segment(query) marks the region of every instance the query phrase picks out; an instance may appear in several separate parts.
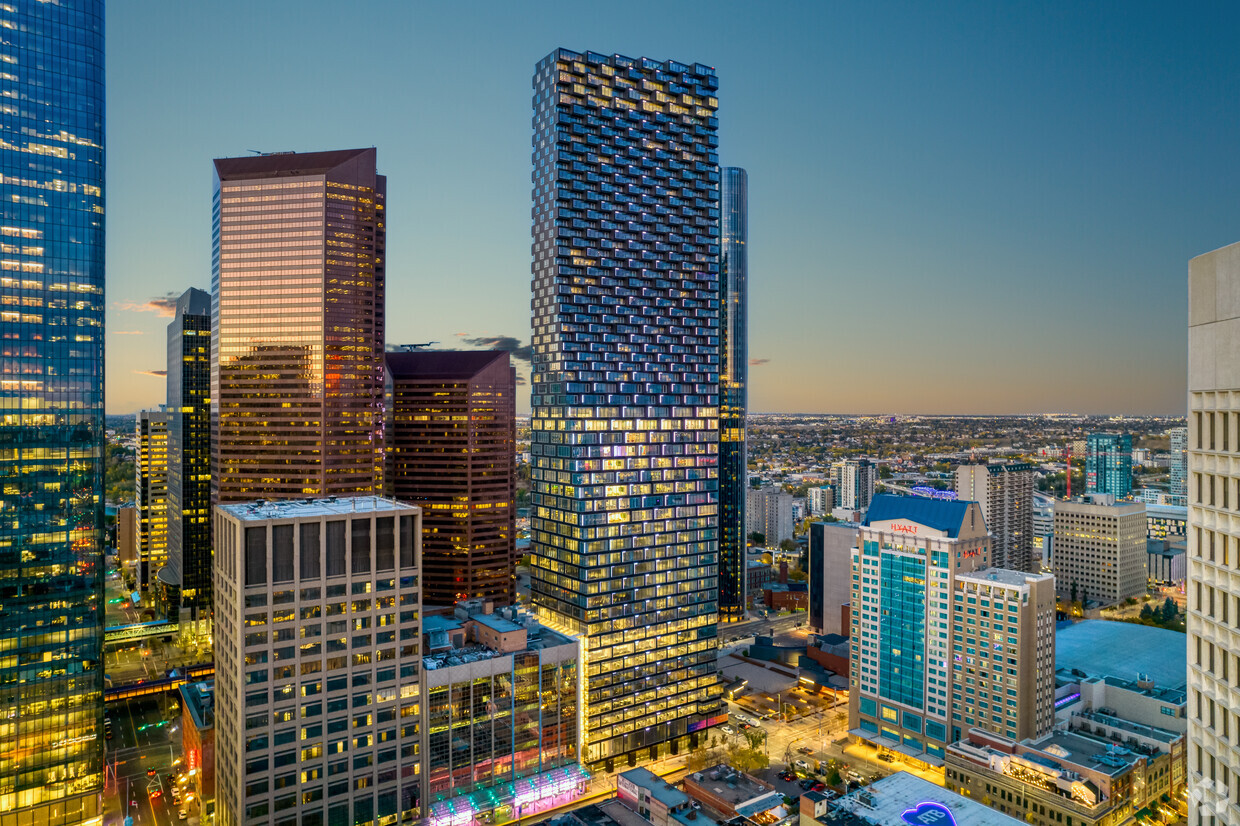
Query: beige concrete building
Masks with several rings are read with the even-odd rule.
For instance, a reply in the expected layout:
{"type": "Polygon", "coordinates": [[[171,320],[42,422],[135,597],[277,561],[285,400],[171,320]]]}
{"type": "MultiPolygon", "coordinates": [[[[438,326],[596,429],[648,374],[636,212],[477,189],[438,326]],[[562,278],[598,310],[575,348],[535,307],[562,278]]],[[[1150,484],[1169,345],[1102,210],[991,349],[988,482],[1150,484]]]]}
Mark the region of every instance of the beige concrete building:
{"type": "Polygon", "coordinates": [[[222,826],[271,823],[293,817],[303,823],[390,823],[418,820],[423,810],[420,745],[423,726],[420,569],[421,509],[370,496],[217,505],[214,516],[216,822],[222,826]]]}
{"type": "Polygon", "coordinates": [[[1098,503],[1078,500],[1056,502],[1054,513],[1053,568],[1057,592],[1061,598],[1096,602],[1107,605],[1147,593],[1146,513],[1143,503],[1103,504],[1107,497],[1101,497],[1098,503]]]}
{"type": "Polygon", "coordinates": [[[139,512],[137,507],[130,505],[119,507],[117,513],[117,547],[119,560],[123,563],[134,563],[138,560],[139,530],[139,512]]]}
{"type": "Polygon", "coordinates": [[[1190,825],[1240,824],[1240,751],[1235,744],[1240,732],[1240,701],[1235,687],[1240,678],[1240,517],[1240,357],[1240,243],[1194,258],[1189,265],[1188,399],[1188,608],[1189,770],[1190,825]]]}
{"type": "Polygon", "coordinates": [[[1052,729],[1054,722],[1055,664],[1055,581],[1052,575],[1027,573],[991,567],[971,573],[956,574],[953,591],[952,646],[954,664],[952,709],[957,725],[978,727],[1016,739],[1038,736],[1052,729]]]}
{"type": "Polygon", "coordinates": [[[956,470],[956,491],[961,499],[976,501],[981,505],[984,519],[992,537],[992,564],[996,567],[1022,571],[1038,572],[1040,565],[1033,552],[1033,493],[1034,489],[1033,466],[1023,462],[959,465],[956,470]]]}

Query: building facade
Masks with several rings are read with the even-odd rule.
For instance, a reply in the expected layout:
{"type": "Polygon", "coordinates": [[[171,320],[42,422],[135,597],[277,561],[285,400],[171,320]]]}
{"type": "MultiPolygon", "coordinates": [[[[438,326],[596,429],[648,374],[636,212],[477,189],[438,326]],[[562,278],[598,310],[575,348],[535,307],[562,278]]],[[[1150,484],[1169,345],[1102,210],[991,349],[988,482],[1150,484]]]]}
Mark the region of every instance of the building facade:
{"type": "Polygon", "coordinates": [[[792,513],[793,499],[791,494],[778,487],[767,486],[760,488],[750,488],[746,491],[747,529],[752,533],[760,533],[765,539],[765,546],[774,548],[783,540],[793,538],[795,526],[792,513]]]}
{"type": "Polygon", "coordinates": [[[427,714],[426,751],[423,758],[428,824],[435,826],[471,826],[529,817],[572,799],[583,791],[589,776],[579,763],[580,737],[577,720],[581,682],[578,641],[540,625],[534,617],[514,607],[494,608],[488,600],[471,599],[458,602],[453,610],[427,614],[424,620],[425,689],[427,714]]]}
{"type": "Polygon", "coordinates": [[[1132,439],[1130,434],[1096,433],[1089,434],[1086,440],[1086,460],[1085,471],[1086,493],[1109,494],[1119,499],[1128,498],[1132,489],[1132,439]]]}
{"type": "Polygon", "coordinates": [[[180,618],[192,623],[206,623],[210,618],[212,592],[210,502],[210,457],[211,302],[209,293],[191,288],[178,298],[173,319],[167,329],[168,492],[167,497],[167,570],[160,575],[177,594],[180,618]]]}
{"type": "Polygon", "coordinates": [[[1170,458],[1169,469],[1170,473],[1169,492],[1174,497],[1187,497],[1187,461],[1188,427],[1178,427],[1167,430],[1170,446],[1170,458]]]}
{"type": "Polygon", "coordinates": [[[0,121],[0,173],[4,178],[4,198],[0,208],[0,294],[6,376],[0,383],[0,435],[6,448],[0,455],[0,513],[0,645],[8,654],[0,660],[0,684],[6,685],[0,712],[0,813],[16,822],[38,824],[97,823],[102,817],[103,768],[104,382],[104,0],[76,0],[72,4],[20,3],[0,5],[0,23],[4,28],[4,116],[0,121]]]}
{"type": "Polygon", "coordinates": [[[809,537],[809,566],[808,579],[809,601],[809,625],[818,633],[848,636],[850,632],[847,622],[841,622],[841,607],[851,601],[851,559],[858,537],[858,528],[854,525],[818,522],[810,524],[809,537]]]}
{"type": "Polygon", "coordinates": [[[224,502],[375,493],[380,486],[384,350],[384,312],[385,178],[376,173],[376,151],[372,148],[310,153],[285,153],[216,160],[213,242],[212,413],[212,501],[224,502]]]}
{"type": "Polygon", "coordinates": [[[223,826],[266,824],[292,817],[322,823],[404,822],[421,816],[421,688],[420,509],[377,497],[326,498],[224,505],[214,508],[215,563],[215,821],[223,826]]]}
{"type": "Polygon", "coordinates": [[[1054,727],[1056,602],[1054,576],[991,568],[956,576],[953,592],[954,607],[951,634],[954,674],[952,685],[952,717],[954,725],[988,730],[1016,739],[1039,736],[1054,727]]]}
{"type": "Polygon", "coordinates": [[[1094,601],[1106,606],[1131,597],[1147,593],[1145,505],[1139,503],[1101,504],[1085,501],[1056,501],[1054,516],[1055,526],[1052,563],[1058,596],[1073,601],[1094,601]]]}
{"type": "Polygon", "coordinates": [[[835,489],[829,485],[808,488],[807,494],[807,501],[809,516],[823,516],[831,513],[835,506],[835,489]]]}
{"type": "Polygon", "coordinates": [[[956,739],[963,728],[953,709],[956,666],[951,636],[957,608],[955,577],[988,567],[990,540],[978,503],[880,494],[872,500],[852,555],[852,612],[849,711],[850,736],[883,748],[898,750],[912,760],[931,766],[942,766],[945,746],[956,739]]]}
{"type": "Polygon", "coordinates": [[[877,476],[876,467],[867,459],[847,459],[832,468],[833,481],[836,489],[836,507],[851,510],[863,510],[868,507],[874,494],[877,476]]]}
{"type": "Polygon", "coordinates": [[[721,170],[721,247],[719,291],[720,323],[720,346],[719,547],[719,611],[721,616],[739,619],[745,616],[746,505],[747,471],[746,430],[748,353],[747,340],[747,173],[742,168],[726,167],[721,170]]]}
{"type": "Polygon", "coordinates": [[[582,707],[586,762],[592,765],[630,755],[644,759],[695,745],[703,729],[725,720],[716,663],[719,530],[719,187],[715,73],[711,67],[559,50],[539,61],[534,78],[533,338],[531,449],[531,594],[543,620],[584,639],[587,680],[582,707]]]}
{"type": "Polygon", "coordinates": [[[139,412],[136,422],[135,497],[139,512],[138,582],[142,590],[151,590],[158,573],[167,561],[168,515],[168,434],[169,414],[163,410],[144,410],[139,412]]]}
{"type": "Polygon", "coordinates": [[[515,554],[515,372],[507,351],[422,351],[387,353],[385,493],[395,499],[423,507],[423,603],[430,605],[451,605],[461,599],[481,597],[507,604],[513,602],[515,554]]]}
{"type": "Polygon", "coordinates": [[[1215,826],[1240,823],[1240,752],[1233,743],[1240,724],[1235,707],[1234,679],[1240,674],[1240,641],[1235,636],[1240,580],[1236,565],[1240,554],[1240,528],[1234,515],[1240,503],[1234,476],[1240,442],[1240,363],[1233,356],[1240,338],[1235,329],[1240,312],[1230,298],[1240,285],[1240,243],[1195,258],[1189,263],[1188,420],[1188,598],[1187,635],[1190,712],[1188,733],[1190,826],[1215,826]]]}
{"type": "Polygon", "coordinates": [[[1038,572],[1040,565],[1033,552],[1033,516],[1034,467],[1021,461],[1004,463],[961,465],[956,468],[956,492],[962,499],[976,501],[981,505],[987,526],[992,535],[993,549],[992,564],[996,567],[1029,572],[1038,572]]]}

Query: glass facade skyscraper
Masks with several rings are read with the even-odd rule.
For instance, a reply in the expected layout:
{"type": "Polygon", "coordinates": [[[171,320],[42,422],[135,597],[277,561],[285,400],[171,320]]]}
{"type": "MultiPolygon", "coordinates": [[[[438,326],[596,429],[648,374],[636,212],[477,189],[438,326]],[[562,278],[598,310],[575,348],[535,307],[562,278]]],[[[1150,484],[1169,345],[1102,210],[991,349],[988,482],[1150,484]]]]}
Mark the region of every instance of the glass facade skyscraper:
{"type": "Polygon", "coordinates": [[[719,605],[720,615],[743,619],[746,602],[746,481],[747,337],[747,172],[742,168],[727,167],[722,170],[721,189],[721,269],[720,290],[721,324],[720,415],[720,515],[719,605]]]}
{"type": "Polygon", "coordinates": [[[15,823],[59,824],[100,822],[103,780],[102,694],[103,576],[101,547],[103,518],[104,146],[104,3],[100,0],[0,3],[0,61],[0,171],[5,189],[0,209],[0,349],[4,356],[0,374],[0,668],[0,817],[15,823]]]}
{"type": "Polygon", "coordinates": [[[1087,436],[1087,450],[1085,472],[1087,493],[1111,494],[1120,499],[1129,498],[1132,487],[1132,434],[1094,433],[1087,436]]]}
{"type": "Polygon", "coordinates": [[[719,363],[719,187],[715,72],[710,66],[559,50],[539,61],[534,78],[533,197],[533,339],[531,463],[532,597],[546,623],[582,635],[586,687],[583,692],[584,762],[595,765],[653,757],[694,745],[705,728],[725,719],[717,670],[719,363]]]}
{"type": "Polygon", "coordinates": [[[167,568],[159,576],[178,597],[177,606],[187,620],[206,621],[210,615],[212,589],[210,507],[210,414],[211,306],[210,294],[192,287],[178,298],[174,318],[167,328],[168,488],[167,502],[168,532],[167,568]]]}

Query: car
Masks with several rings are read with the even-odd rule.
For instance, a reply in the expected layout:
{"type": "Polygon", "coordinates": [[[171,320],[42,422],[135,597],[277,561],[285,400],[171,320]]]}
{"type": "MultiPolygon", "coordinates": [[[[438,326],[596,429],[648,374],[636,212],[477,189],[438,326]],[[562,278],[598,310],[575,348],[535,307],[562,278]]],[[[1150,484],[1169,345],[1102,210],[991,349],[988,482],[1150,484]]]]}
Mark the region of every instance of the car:
{"type": "Polygon", "coordinates": [[[801,789],[805,791],[809,791],[815,782],[812,778],[806,778],[801,780],[798,784],[801,789]]]}
{"type": "Polygon", "coordinates": [[[794,767],[799,771],[810,772],[812,767],[807,760],[799,759],[794,762],[794,767]]]}
{"type": "Polygon", "coordinates": [[[735,730],[729,725],[724,725],[719,728],[721,732],[727,735],[731,735],[735,734],[735,730]]]}
{"type": "Polygon", "coordinates": [[[148,777],[155,777],[157,772],[155,768],[149,768],[146,773],[148,777]]]}
{"type": "Polygon", "coordinates": [[[188,817],[188,810],[183,808],[178,811],[178,820],[185,821],[188,817]]]}
{"type": "Polygon", "coordinates": [[[791,782],[796,780],[797,776],[791,769],[785,769],[779,773],[778,777],[785,782],[791,782]]]}
{"type": "Polygon", "coordinates": [[[884,753],[878,754],[878,759],[882,761],[890,763],[894,761],[895,758],[889,753],[884,753]]]}
{"type": "Polygon", "coordinates": [[[826,788],[826,784],[820,780],[814,780],[810,787],[810,790],[816,792],[823,792],[826,788]]]}

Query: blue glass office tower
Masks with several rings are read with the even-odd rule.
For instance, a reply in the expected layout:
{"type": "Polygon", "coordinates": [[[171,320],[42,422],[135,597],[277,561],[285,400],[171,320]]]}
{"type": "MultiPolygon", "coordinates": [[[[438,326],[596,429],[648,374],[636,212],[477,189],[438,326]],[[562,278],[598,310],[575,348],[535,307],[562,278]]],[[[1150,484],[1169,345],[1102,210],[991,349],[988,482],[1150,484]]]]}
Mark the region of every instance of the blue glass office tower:
{"type": "Polygon", "coordinates": [[[747,337],[747,172],[742,168],[727,167],[722,169],[721,190],[721,267],[720,290],[721,327],[720,415],[720,517],[719,614],[737,619],[744,619],[746,600],[746,479],[747,337]]]}
{"type": "Polygon", "coordinates": [[[719,374],[719,190],[715,72],[706,66],[558,50],[539,62],[534,76],[532,470],[532,597],[546,623],[582,635],[584,652],[583,762],[612,767],[622,756],[631,763],[693,746],[707,727],[725,720],[716,665],[717,637],[719,374]]]}
{"type": "Polygon", "coordinates": [[[1132,434],[1095,433],[1087,435],[1086,476],[1086,493],[1112,494],[1118,499],[1128,498],[1131,494],[1132,484],[1132,434]]]}
{"type": "Polygon", "coordinates": [[[0,817],[18,824],[99,823],[103,785],[102,689],[103,353],[104,313],[104,3],[100,0],[0,3],[0,171],[4,182],[0,211],[0,475],[0,689],[0,817]]]}

